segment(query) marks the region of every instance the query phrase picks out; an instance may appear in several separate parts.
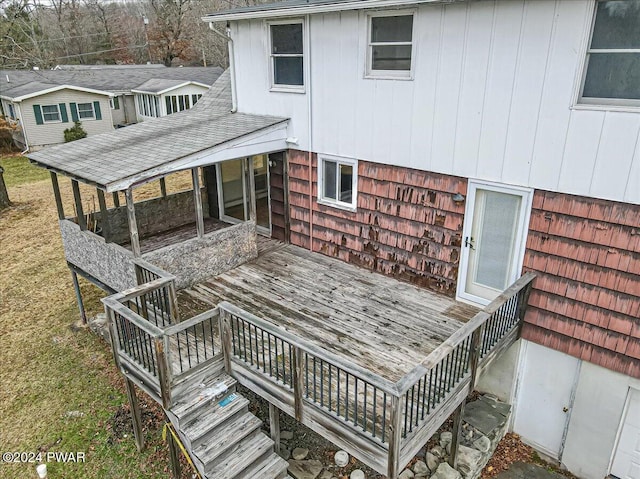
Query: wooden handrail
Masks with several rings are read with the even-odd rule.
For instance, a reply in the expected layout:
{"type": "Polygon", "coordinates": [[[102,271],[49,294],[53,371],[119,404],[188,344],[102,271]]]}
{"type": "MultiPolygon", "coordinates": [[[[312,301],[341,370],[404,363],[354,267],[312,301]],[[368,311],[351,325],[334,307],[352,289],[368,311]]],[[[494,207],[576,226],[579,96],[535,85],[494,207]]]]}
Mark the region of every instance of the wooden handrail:
{"type": "Polygon", "coordinates": [[[163,333],[168,336],[174,335],[195,325],[203,322],[207,320],[215,317],[219,315],[219,308],[217,307],[197,315],[189,319],[162,329],[163,333]]]}
{"type": "Polygon", "coordinates": [[[160,278],[174,280],[176,279],[175,275],[167,272],[145,260],[141,258],[134,258],[133,263],[141,268],[145,269],[151,272],[160,278]]]}
{"type": "Polygon", "coordinates": [[[116,300],[111,296],[106,298],[102,299],[103,304],[116,313],[117,313],[122,317],[126,319],[145,332],[155,338],[159,337],[163,335],[163,330],[139,315],[116,300]]]}

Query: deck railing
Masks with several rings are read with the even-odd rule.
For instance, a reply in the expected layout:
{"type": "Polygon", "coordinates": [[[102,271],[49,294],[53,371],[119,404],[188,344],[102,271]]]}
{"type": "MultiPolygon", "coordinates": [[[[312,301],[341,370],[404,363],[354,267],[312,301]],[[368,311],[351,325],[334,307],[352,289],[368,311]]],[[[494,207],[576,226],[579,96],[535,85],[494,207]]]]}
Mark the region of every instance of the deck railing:
{"type": "Polygon", "coordinates": [[[143,260],[135,259],[136,276],[141,285],[103,299],[105,310],[110,320],[110,329],[115,358],[124,374],[167,408],[171,407],[172,401],[171,392],[176,385],[221,356],[220,349],[216,344],[218,308],[213,309],[189,319],[180,322],[178,311],[174,277],[143,260]]]}
{"type": "Polygon", "coordinates": [[[394,477],[472,390],[480,368],[484,367],[518,338],[534,274],[526,273],[429,355],[425,360],[396,383],[357,366],[227,302],[219,303],[222,346],[227,372],[300,421],[323,426],[330,439],[354,453],[381,473],[394,477]],[[332,436],[337,420],[343,427],[332,436]]]}

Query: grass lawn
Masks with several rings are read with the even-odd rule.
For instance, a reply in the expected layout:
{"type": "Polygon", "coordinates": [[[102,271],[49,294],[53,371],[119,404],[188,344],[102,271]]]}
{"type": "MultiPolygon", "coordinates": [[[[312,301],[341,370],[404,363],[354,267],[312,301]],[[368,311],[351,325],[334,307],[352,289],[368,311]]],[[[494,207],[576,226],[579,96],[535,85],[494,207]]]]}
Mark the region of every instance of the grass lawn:
{"type": "MultiPolygon", "coordinates": [[[[167,448],[161,438],[161,417],[154,403],[143,400],[144,415],[147,420],[147,449],[138,454],[133,439],[122,378],[115,368],[109,346],[89,330],[78,325],[79,316],[69,271],[64,259],[52,189],[48,172],[29,165],[25,157],[0,158],[13,207],[0,211],[0,378],[0,452],[85,452],[85,463],[48,462],[49,478],[80,479],[169,478],[167,448]]],[[[0,463],[0,478],[19,479],[36,477],[35,464],[0,463]]],[[[82,288],[89,316],[103,310],[99,300],[103,292],[83,281],[82,288]]],[[[73,212],[69,181],[60,179],[66,212],[73,212]]],[[[84,193],[95,194],[95,190],[83,186],[84,193]]]]}

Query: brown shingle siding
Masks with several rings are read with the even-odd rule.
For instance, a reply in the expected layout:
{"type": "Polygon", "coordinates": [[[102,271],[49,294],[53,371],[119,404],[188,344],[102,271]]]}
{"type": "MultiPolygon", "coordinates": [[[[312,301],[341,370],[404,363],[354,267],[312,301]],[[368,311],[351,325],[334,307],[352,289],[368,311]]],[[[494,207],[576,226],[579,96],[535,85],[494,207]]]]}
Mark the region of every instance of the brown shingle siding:
{"type": "MultiPolygon", "coordinates": [[[[466,194],[466,180],[460,178],[392,166],[359,161],[358,174],[358,209],[354,212],[317,203],[317,159],[314,153],[312,166],[313,192],[313,249],[358,265],[445,293],[451,296],[455,295],[464,208],[464,204],[454,203],[451,196],[457,192],[466,194]]],[[[289,151],[289,162],[291,225],[291,243],[309,247],[309,160],[307,152],[289,151]]]]}
{"type": "Polygon", "coordinates": [[[524,268],[538,273],[530,299],[531,306],[527,314],[523,336],[528,339],[619,372],[640,378],[640,255],[640,206],[541,191],[535,191],[524,268]]]}

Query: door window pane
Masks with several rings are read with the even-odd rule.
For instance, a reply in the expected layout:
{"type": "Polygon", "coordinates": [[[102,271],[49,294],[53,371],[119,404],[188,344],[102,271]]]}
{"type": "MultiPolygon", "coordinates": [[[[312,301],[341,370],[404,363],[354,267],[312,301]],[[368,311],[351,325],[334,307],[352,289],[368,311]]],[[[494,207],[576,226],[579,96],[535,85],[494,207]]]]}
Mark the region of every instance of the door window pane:
{"type": "Polygon", "coordinates": [[[221,162],[220,166],[223,201],[223,213],[227,216],[245,221],[245,206],[244,201],[243,178],[242,159],[221,162]]]}

